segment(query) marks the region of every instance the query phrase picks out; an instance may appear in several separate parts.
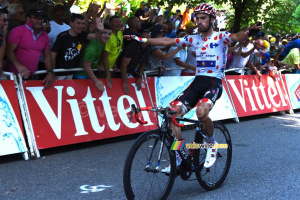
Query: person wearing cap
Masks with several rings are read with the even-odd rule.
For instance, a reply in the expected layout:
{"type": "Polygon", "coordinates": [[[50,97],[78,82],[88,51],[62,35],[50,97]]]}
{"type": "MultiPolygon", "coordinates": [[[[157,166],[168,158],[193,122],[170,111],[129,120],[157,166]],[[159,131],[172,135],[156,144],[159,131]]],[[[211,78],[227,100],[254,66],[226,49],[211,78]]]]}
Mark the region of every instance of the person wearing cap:
{"type": "Polygon", "coordinates": [[[8,36],[7,45],[7,55],[8,59],[6,65],[6,69],[11,72],[15,73],[19,73],[24,79],[28,79],[33,80],[39,78],[32,75],[36,72],[40,57],[43,52],[45,60],[45,66],[48,72],[43,82],[46,88],[50,87],[54,78],[53,73],[53,67],[51,61],[49,43],[49,37],[46,32],[43,31],[43,24],[45,16],[44,12],[42,10],[33,8],[28,12],[26,19],[26,24],[12,29],[8,36]]]}
{"type": "MultiPolygon", "coordinates": [[[[182,38],[140,38],[136,36],[124,36],[125,39],[132,39],[152,45],[174,46],[183,47],[195,47],[197,66],[193,66],[193,70],[197,72],[194,81],[173,101],[173,108],[177,110],[177,116],[181,117],[190,110],[197,105],[196,112],[197,117],[204,128],[204,130],[207,136],[208,143],[212,145],[217,144],[214,135],[214,129],[212,121],[208,114],[222,94],[222,81],[226,64],[227,44],[233,42],[240,42],[257,33],[262,27],[255,25],[245,32],[232,33],[226,32],[215,32],[211,26],[216,18],[216,11],[214,7],[206,3],[201,3],[193,9],[194,11],[198,28],[198,35],[188,35],[182,38]]],[[[207,151],[203,168],[209,168],[213,166],[217,158],[217,148],[208,148],[207,151]]],[[[172,131],[178,140],[182,139],[181,128],[171,124],[172,131]]],[[[169,175],[170,172],[170,166],[160,171],[169,175]]],[[[179,159],[177,163],[181,164],[179,159]]],[[[258,71],[257,75],[261,75],[258,71]]]]}
{"type": "Polygon", "coordinates": [[[263,39],[263,44],[261,49],[262,57],[261,65],[264,65],[268,63],[271,59],[270,52],[269,54],[268,49],[270,45],[270,43],[268,41],[264,40],[263,39]]]}
{"type": "Polygon", "coordinates": [[[287,39],[283,39],[281,42],[283,46],[286,46],[288,44],[288,40],[287,39]]]}
{"type": "Polygon", "coordinates": [[[49,22],[51,26],[51,31],[48,33],[50,41],[50,48],[52,48],[55,42],[57,35],[64,31],[66,31],[70,29],[71,27],[63,22],[66,20],[67,12],[68,7],[60,3],[56,3],[56,4],[48,10],[48,17],[52,20],[49,22]]]}
{"type": "Polygon", "coordinates": [[[198,27],[193,23],[195,22],[190,21],[189,22],[188,21],[186,25],[185,23],[186,30],[185,31],[189,34],[187,35],[191,35],[195,32],[193,31],[198,27]]]}

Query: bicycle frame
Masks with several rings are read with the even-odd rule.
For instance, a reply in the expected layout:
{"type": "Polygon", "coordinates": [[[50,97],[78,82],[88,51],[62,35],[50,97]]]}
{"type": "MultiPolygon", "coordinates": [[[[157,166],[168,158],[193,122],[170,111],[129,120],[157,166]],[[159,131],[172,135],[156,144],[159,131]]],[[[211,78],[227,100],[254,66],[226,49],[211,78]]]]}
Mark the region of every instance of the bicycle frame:
{"type": "MultiPolygon", "coordinates": [[[[136,108],[135,105],[131,105],[132,109],[130,116],[130,122],[132,117],[132,113],[135,112],[135,117],[138,122],[142,124],[146,124],[148,122],[140,120],[137,114],[141,111],[152,111],[157,113],[157,118],[160,112],[161,113],[162,121],[161,126],[159,126],[159,122],[157,125],[160,130],[161,133],[163,133],[161,137],[162,137],[162,141],[161,143],[160,150],[155,170],[153,170],[149,169],[150,163],[150,161],[152,157],[153,150],[157,144],[157,139],[153,145],[154,148],[152,150],[146,166],[146,171],[151,171],[158,172],[159,170],[159,166],[164,144],[166,145],[172,156],[175,156],[175,151],[170,150],[173,143],[176,138],[172,131],[170,127],[171,122],[172,123],[179,127],[183,127],[185,125],[177,123],[177,121],[182,121],[191,123],[196,124],[197,128],[196,129],[195,137],[196,137],[198,132],[200,132],[200,137],[206,138],[206,136],[203,132],[202,127],[200,127],[201,123],[197,120],[189,119],[187,118],[175,117],[176,111],[175,113],[173,109],[169,108],[168,108],[164,110],[163,111],[158,108],[151,107],[141,108],[136,108]],[[170,114],[174,114],[174,116],[170,116],[170,114]],[[168,112],[171,111],[170,113],[168,112]]],[[[182,160],[183,165],[188,171],[193,172],[195,171],[198,166],[194,166],[190,161],[187,156],[186,156],[184,151],[177,151],[182,160]]],[[[191,153],[190,154],[193,156],[191,153]]]]}

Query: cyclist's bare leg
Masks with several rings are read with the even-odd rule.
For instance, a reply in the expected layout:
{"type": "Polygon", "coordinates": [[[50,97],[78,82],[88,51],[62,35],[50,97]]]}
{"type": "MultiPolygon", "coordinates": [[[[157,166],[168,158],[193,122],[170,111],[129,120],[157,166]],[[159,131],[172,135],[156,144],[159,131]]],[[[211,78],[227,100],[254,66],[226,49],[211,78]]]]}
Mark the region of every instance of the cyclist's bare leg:
{"type": "Polygon", "coordinates": [[[198,106],[197,105],[196,113],[199,120],[203,125],[204,130],[208,137],[209,137],[213,136],[214,130],[213,122],[212,121],[209,116],[208,117],[211,108],[211,104],[204,102],[200,102],[198,106]]]}
{"type": "MultiPolygon", "coordinates": [[[[176,126],[172,123],[171,124],[171,129],[175,136],[178,140],[182,139],[181,128],[176,126]]],[[[177,117],[181,117],[185,114],[184,113],[182,109],[181,106],[177,105],[173,106],[173,109],[174,107],[177,111],[176,117],[177,115],[177,117]]]]}

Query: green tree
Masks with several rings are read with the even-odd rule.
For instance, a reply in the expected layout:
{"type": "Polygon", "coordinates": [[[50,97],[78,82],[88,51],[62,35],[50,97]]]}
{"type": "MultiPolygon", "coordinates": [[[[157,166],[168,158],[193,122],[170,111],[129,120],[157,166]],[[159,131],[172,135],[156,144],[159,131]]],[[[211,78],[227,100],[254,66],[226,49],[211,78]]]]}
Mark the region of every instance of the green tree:
{"type": "Polygon", "coordinates": [[[266,9],[265,15],[263,19],[264,19],[264,28],[266,29],[270,29],[273,33],[278,32],[283,33],[281,32],[290,33],[290,31],[294,32],[298,32],[299,28],[297,27],[300,25],[298,21],[300,17],[298,13],[299,18],[297,18],[297,14],[295,13],[294,13],[297,7],[297,1],[283,0],[279,0],[274,3],[275,7],[270,7],[269,5],[266,9]]]}

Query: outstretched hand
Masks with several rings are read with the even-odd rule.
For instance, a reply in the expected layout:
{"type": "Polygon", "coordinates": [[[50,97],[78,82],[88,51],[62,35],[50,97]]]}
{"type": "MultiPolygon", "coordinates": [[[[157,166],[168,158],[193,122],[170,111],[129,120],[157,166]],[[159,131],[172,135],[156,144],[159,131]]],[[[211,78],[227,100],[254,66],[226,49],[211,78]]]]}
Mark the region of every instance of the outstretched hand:
{"type": "Polygon", "coordinates": [[[104,19],[97,18],[96,21],[97,30],[100,31],[102,31],[104,28],[104,19]]]}

